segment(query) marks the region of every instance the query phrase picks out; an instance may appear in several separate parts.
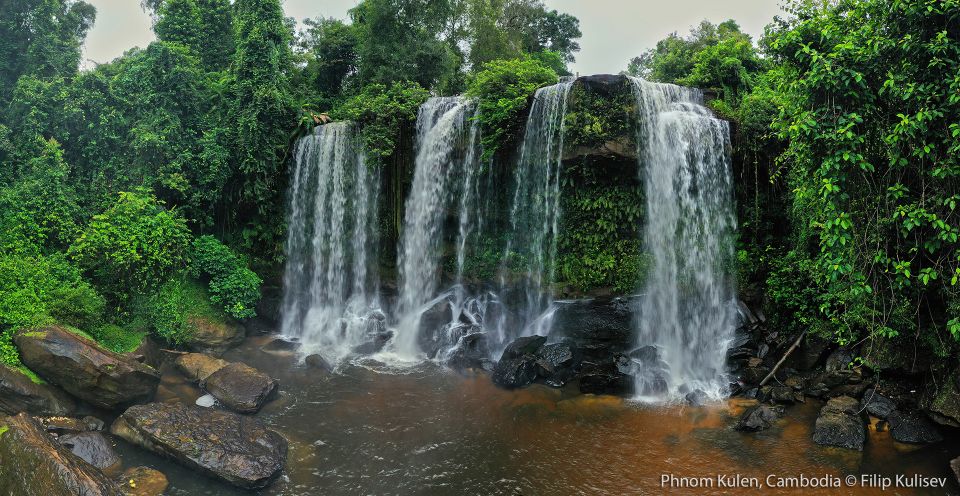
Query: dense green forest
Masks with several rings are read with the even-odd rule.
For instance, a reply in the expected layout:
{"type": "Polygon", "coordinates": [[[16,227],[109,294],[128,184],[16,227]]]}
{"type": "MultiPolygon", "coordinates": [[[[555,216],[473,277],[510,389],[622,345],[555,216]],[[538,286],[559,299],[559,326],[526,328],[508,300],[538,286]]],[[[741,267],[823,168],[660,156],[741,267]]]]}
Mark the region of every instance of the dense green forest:
{"type": "MultiPolygon", "coordinates": [[[[88,334],[117,351],[129,351],[149,332],[176,344],[188,338],[197,315],[216,322],[254,318],[263,280],[275,278],[283,253],[284,190],[292,144],[315,125],[331,118],[355,120],[374,166],[391,170],[390,200],[399,206],[412,171],[406,166],[411,130],[419,105],[431,95],[467,94],[478,101],[485,159],[497,164],[498,150],[522,133],[522,116],[532,92],[565,76],[579,48],[579,21],[533,0],[363,0],[350,11],[348,22],[322,17],[299,24],[285,17],[279,0],[147,0],[158,41],[91,69],[80,71],[81,46],[97,15],[91,5],[75,0],[9,0],[0,5],[0,334],[0,357],[5,364],[20,365],[11,332],[57,322],[88,334]]],[[[795,2],[754,41],[733,22],[703,23],[686,34],[673,34],[626,64],[626,72],[646,79],[698,87],[717,93],[711,108],[733,124],[735,179],[739,219],[738,262],[740,292],[763,307],[777,328],[790,335],[809,331],[844,344],[864,343],[861,359],[868,364],[899,359],[936,358],[934,366],[949,366],[960,336],[960,1],[956,0],[847,0],[835,2],[795,2]]],[[[633,268],[581,263],[576,276],[587,286],[633,268]]],[[[605,249],[603,236],[584,236],[584,255],[605,249]]],[[[401,207],[385,228],[394,239],[402,226],[401,207]]],[[[597,222],[627,222],[631,217],[612,213],[597,222]]],[[[624,209],[612,200],[599,208],[624,209]]]]}

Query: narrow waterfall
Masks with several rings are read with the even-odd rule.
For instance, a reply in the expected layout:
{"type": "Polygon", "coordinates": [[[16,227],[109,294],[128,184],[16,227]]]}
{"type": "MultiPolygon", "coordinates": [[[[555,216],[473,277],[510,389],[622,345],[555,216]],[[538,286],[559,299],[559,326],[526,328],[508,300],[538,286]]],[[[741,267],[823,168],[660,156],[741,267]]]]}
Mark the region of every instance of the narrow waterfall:
{"type": "Polygon", "coordinates": [[[642,373],[638,376],[638,392],[650,391],[650,382],[665,379],[671,393],[700,389],[713,398],[720,398],[726,386],[724,379],[725,353],[735,327],[733,260],[733,238],[735,223],[728,123],[716,118],[704,105],[700,90],[632,79],[638,114],[637,142],[640,172],[645,185],[646,213],[644,244],[652,259],[639,314],[639,345],[656,346],[667,376],[658,378],[642,373]]]}
{"type": "MultiPolygon", "coordinates": [[[[550,325],[550,285],[554,279],[558,227],[560,215],[560,170],[563,150],[564,122],[569,94],[573,84],[572,79],[537,90],[527,121],[519,159],[514,176],[514,193],[510,214],[510,232],[503,258],[504,270],[519,266],[525,272],[518,288],[522,293],[519,319],[523,326],[518,335],[540,334],[547,335],[550,325]]],[[[517,335],[518,330],[510,329],[502,316],[497,326],[498,339],[502,343],[517,335]]],[[[506,280],[501,276],[501,295],[505,295],[514,282],[506,280]]]]}
{"type": "Polygon", "coordinates": [[[377,286],[376,261],[376,208],[380,180],[370,169],[355,142],[353,125],[349,123],[332,123],[317,127],[312,135],[302,138],[296,145],[291,181],[284,287],[282,334],[301,339],[303,352],[321,354],[332,363],[338,362],[355,348],[383,330],[385,318],[378,310],[377,286]]]}
{"type": "MultiPolygon", "coordinates": [[[[404,229],[399,252],[400,284],[400,298],[398,308],[399,323],[393,349],[401,359],[414,360],[423,355],[418,341],[421,336],[420,321],[425,307],[436,298],[440,280],[444,220],[456,192],[462,189],[469,190],[475,174],[477,155],[473,142],[477,134],[476,127],[470,120],[473,110],[472,102],[459,97],[430,98],[419,110],[417,125],[418,134],[414,178],[411,191],[406,204],[404,229]],[[454,181],[457,176],[464,177],[463,182],[454,181]]],[[[469,207],[468,191],[463,191],[461,198],[462,205],[459,250],[465,249],[465,240],[469,233],[469,214],[463,211],[469,207]]],[[[463,254],[458,252],[458,266],[462,266],[463,254]]]]}

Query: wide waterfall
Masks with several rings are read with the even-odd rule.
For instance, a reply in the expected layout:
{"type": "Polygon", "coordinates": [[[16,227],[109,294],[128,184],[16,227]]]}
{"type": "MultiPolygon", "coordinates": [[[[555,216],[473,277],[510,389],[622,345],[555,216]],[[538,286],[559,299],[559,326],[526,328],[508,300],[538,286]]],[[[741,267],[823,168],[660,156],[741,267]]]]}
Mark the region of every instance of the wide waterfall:
{"type": "Polygon", "coordinates": [[[331,123],[316,128],[314,133],[299,140],[296,147],[291,177],[289,214],[281,330],[284,335],[299,338],[305,353],[319,353],[332,363],[338,362],[354,349],[384,331],[385,317],[378,309],[376,259],[376,208],[379,189],[379,178],[366,163],[364,155],[355,142],[353,125],[349,123],[331,123]]]}
{"type": "MultiPolygon", "coordinates": [[[[400,320],[392,349],[403,359],[418,359],[422,354],[420,347],[422,313],[437,296],[440,277],[444,220],[456,192],[460,192],[461,221],[459,249],[464,251],[470,224],[469,205],[470,184],[476,172],[478,155],[474,141],[477,136],[476,124],[471,121],[473,103],[460,97],[436,97],[428,100],[420,109],[417,122],[417,147],[413,184],[406,204],[404,228],[399,252],[400,294],[398,313],[400,320]],[[460,182],[453,180],[458,177],[464,178],[460,182]]],[[[458,268],[462,268],[464,254],[457,255],[458,268]]]]}
{"type": "MultiPolygon", "coordinates": [[[[655,345],[667,369],[667,384],[672,393],[699,389],[718,399],[724,392],[725,353],[736,325],[734,276],[732,271],[735,216],[733,200],[728,122],[716,118],[704,105],[700,90],[632,79],[638,114],[637,138],[640,172],[645,185],[646,215],[643,243],[652,260],[639,313],[639,345],[655,345]]],[[[638,377],[638,392],[648,391],[655,377],[642,373],[638,377]]]]}
{"type": "MultiPolygon", "coordinates": [[[[550,330],[550,304],[552,300],[550,285],[554,279],[560,211],[560,173],[565,131],[564,121],[569,93],[574,82],[571,78],[560,83],[537,90],[526,124],[519,160],[514,173],[514,192],[510,214],[510,230],[503,258],[504,274],[518,259],[524,273],[519,285],[524,299],[519,310],[519,331],[510,329],[502,316],[497,326],[498,337],[501,343],[517,335],[548,334],[550,330]]],[[[506,294],[508,284],[514,284],[501,276],[501,294],[506,294]]]]}

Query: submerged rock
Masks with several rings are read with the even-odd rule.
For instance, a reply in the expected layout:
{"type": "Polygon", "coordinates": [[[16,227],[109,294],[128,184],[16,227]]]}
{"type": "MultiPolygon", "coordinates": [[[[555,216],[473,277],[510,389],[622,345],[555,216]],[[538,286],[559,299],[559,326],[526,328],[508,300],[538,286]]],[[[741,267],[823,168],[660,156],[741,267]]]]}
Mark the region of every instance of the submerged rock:
{"type": "Polygon", "coordinates": [[[708,395],[700,389],[694,389],[696,390],[687,393],[684,397],[687,404],[691,406],[698,407],[703,406],[709,399],[708,395]]]}
{"type": "Polygon", "coordinates": [[[224,406],[241,413],[256,413],[273,395],[279,386],[279,382],[260,371],[240,362],[229,364],[210,375],[201,385],[202,389],[214,397],[224,406]]]}
{"type": "Polygon", "coordinates": [[[169,484],[167,478],[163,473],[151,468],[141,466],[128,469],[122,474],[119,480],[121,489],[125,496],[162,496],[165,492],[169,484]]]}
{"type": "Polygon", "coordinates": [[[76,456],[46,433],[39,422],[22,413],[16,416],[0,418],[0,490],[0,494],[15,496],[75,495],[92,496],[118,496],[122,494],[115,483],[94,467],[76,456]]]}
{"type": "Polygon", "coordinates": [[[239,487],[254,489],[265,487],[281,473],[286,462],[288,441],[255,418],[220,410],[207,409],[175,403],[152,403],[131,407],[116,420],[110,429],[113,434],[131,443],[172,459],[187,467],[224,480],[239,487]]]}
{"type": "Polygon", "coordinates": [[[119,467],[120,459],[114,450],[109,440],[101,432],[87,431],[73,434],[62,435],[58,439],[59,443],[71,450],[72,453],[97,468],[106,471],[119,467]]]}
{"type": "Polygon", "coordinates": [[[59,327],[49,327],[42,330],[18,333],[14,339],[20,351],[22,362],[50,382],[59,386],[71,394],[101,408],[112,409],[150,400],[153,396],[160,382],[160,377],[156,370],[133,359],[102,348],[97,343],[59,327]]]}
{"type": "Polygon", "coordinates": [[[199,353],[185,353],[177,357],[174,363],[178,370],[191,381],[196,382],[202,382],[215,372],[228,365],[230,362],[199,353]]]}
{"type": "Polygon", "coordinates": [[[889,422],[891,435],[896,441],[915,444],[925,444],[939,442],[943,440],[942,436],[934,423],[921,412],[916,410],[907,412],[893,411],[886,420],[889,422]]]}
{"type": "Polygon", "coordinates": [[[333,370],[333,366],[321,355],[317,354],[312,354],[305,357],[304,362],[307,367],[317,369],[323,370],[328,372],[333,370]]]}
{"type": "Polygon", "coordinates": [[[816,421],[813,437],[814,442],[821,445],[840,447],[862,451],[866,438],[865,424],[858,414],[859,402],[853,398],[841,396],[829,400],[821,410],[820,414],[816,421]]]}
{"type": "Polygon", "coordinates": [[[782,417],[784,413],[783,407],[779,406],[758,405],[751,408],[744,412],[738,421],[734,426],[734,430],[745,432],[755,432],[764,430],[769,428],[774,421],[782,417]]]}
{"type": "Polygon", "coordinates": [[[861,409],[870,415],[879,419],[883,420],[887,419],[889,415],[895,411],[897,407],[894,401],[876,392],[875,388],[865,391],[861,404],[861,409]]]}
{"type": "Polygon", "coordinates": [[[0,363],[0,413],[13,415],[21,412],[25,412],[36,415],[67,415],[76,410],[76,404],[71,397],[57,388],[46,384],[36,384],[27,376],[18,370],[0,363]]]}

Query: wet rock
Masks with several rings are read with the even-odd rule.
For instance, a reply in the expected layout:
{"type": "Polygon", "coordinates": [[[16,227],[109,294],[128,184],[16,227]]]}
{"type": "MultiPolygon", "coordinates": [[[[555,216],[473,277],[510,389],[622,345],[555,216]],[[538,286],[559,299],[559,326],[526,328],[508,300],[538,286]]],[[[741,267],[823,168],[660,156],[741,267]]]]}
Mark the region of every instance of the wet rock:
{"type": "Polygon", "coordinates": [[[445,298],[441,298],[423,312],[420,316],[418,328],[418,343],[428,358],[434,358],[439,350],[444,347],[445,338],[444,333],[446,326],[454,321],[454,317],[451,302],[445,298]]]}
{"type": "Polygon", "coordinates": [[[268,353],[281,354],[290,354],[296,351],[300,347],[300,343],[294,341],[290,341],[280,338],[276,338],[261,347],[261,350],[268,353]]]}
{"type": "Polygon", "coordinates": [[[92,429],[90,424],[81,419],[71,417],[56,416],[52,417],[34,417],[43,427],[46,432],[56,435],[72,434],[76,433],[85,432],[98,429],[92,429]]]}
{"type": "Polygon", "coordinates": [[[799,349],[798,366],[799,369],[807,371],[814,369],[824,360],[832,343],[831,341],[813,334],[808,334],[799,349]]]}
{"type": "Polygon", "coordinates": [[[889,422],[891,435],[894,440],[905,443],[918,444],[924,444],[940,442],[943,438],[935,424],[920,411],[910,411],[906,412],[894,411],[888,416],[887,421],[889,422]]]}
{"type": "Polygon", "coordinates": [[[760,395],[765,400],[777,404],[789,404],[800,403],[804,401],[803,394],[788,386],[784,385],[785,386],[766,386],[761,388],[760,395]]]}
{"type": "Polygon", "coordinates": [[[233,323],[213,321],[202,317],[195,316],[188,319],[189,324],[193,327],[194,331],[184,344],[189,349],[196,352],[220,356],[226,351],[242,343],[246,335],[244,328],[233,323]]]}
{"type": "Polygon", "coordinates": [[[388,330],[384,330],[374,334],[369,341],[353,348],[352,352],[361,355],[370,355],[378,353],[383,349],[393,336],[393,332],[388,330]]]}
{"type": "Polygon", "coordinates": [[[167,489],[169,484],[167,478],[163,473],[151,468],[141,466],[128,469],[123,473],[119,479],[119,485],[125,496],[162,496],[167,489]]]}
{"type": "Polygon", "coordinates": [[[820,414],[816,421],[813,441],[818,444],[826,446],[833,446],[862,451],[866,438],[866,433],[863,421],[858,415],[859,401],[849,397],[838,397],[832,399],[821,409],[820,414]]]}
{"type": "Polygon", "coordinates": [[[482,332],[475,332],[461,337],[455,347],[448,355],[445,361],[446,365],[457,370],[480,369],[487,367],[489,361],[489,348],[486,334],[482,332]]]}
{"type": "Polygon", "coordinates": [[[328,372],[333,370],[333,366],[322,356],[318,354],[313,354],[307,356],[304,360],[305,365],[310,368],[323,370],[328,372]]]}
{"type": "Polygon", "coordinates": [[[585,360],[601,360],[617,352],[626,353],[635,347],[636,340],[632,322],[635,300],[626,298],[599,299],[557,302],[551,330],[551,338],[570,339],[582,351],[585,360]]]}
{"type": "Polygon", "coordinates": [[[107,409],[118,408],[152,399],[161,378],[156,370],[132,359],[105,349],[92,341],[59,327],[48,327],[41,330],[17,333],[14,339],[20,351],[22,362],[48,381],[61,387],[69,393],[96,406],[107,409]]]}
{"type": "Polygon", "coordinates": [[[131,443],[172,459],[187,467],[244,488],[253,489],[265,487],[281,473],[286,462],[288,441],[255,418],[221,410],[207,409],[175,403],[152,403],[131,407],[118,418],[110,428],[113,434],[131,443]]]}
{"type": "Polygon", "coordinates": [[[513,359],[522,357],[525,355],[535,355],[545,343],[547,339],[546,337],[534,335],[534,336],[521,337],[516,339],[507,346],[502,353],[501,360],[506,359],[513,359]]]}
{"type": "Polygon", "coordinates": [[[537,353],[536,363],[538,376],[547,384],[554,387],[561,387],[574,377],[580,364],[579,351],[570,342],[562,342],[542,346],[537,353]]]}
{"type": "Polygon", "coordinates": [[[532,355],[525,355],[518,358],[501,359],[494,368],[492,376],[492,381],[499,386],[509,389],[523,388],[532,384],[537,380],[537,372],[536,357],[532,355]]]}
{"type": "Polygon", "coordinates": [[[210,408],[216,405],[216,398],[209,394],[207,394],[200,397],[195,401],[195,405],[206,408],[210,408]]]}
{"type": "Polygon", "coordinates": [[[771,426],[774,421],[782,417],[784,413],[783,407],[779,406],[758,405],[750,408],[742,414],[738,421],[734,426],[734,430],[745,432],[755,432],[767,429],[771,426]]]}
{"type": "Polygon", "coordinates": [[[194,382],[202,382],[215,372],[228,365],[227,361],[207,355],[199,353],[187,353],[178,356],[173,363],[179,371],[190,380],[194,382]]]}
{"type": "Polygon", "coordinates": [[[861,402],[861,409],[870,415],[879,419],[887,419],[890,414],[897,408],[895,403],[890,399],[878,393],[873,389],[866,391],[861,402]]]}
{"type": "Polygon", "coordinates": [[[740,381],[748,385],[757,385],[769,374],[770,370],[769,368],[761,365],[754,365],[746,368],[741,371],[739,377],[740,381]]]}
{"type": "MultiPolygon", "coordinates": [[[[830,392],[841,386],[849,384],[858,384],[862,382],[862,378],[857,372],[850,370],[833,370],[835,371],[821,373],[813,377],[807,382],[806,393],[809,396],[824,398],[831,396],[830,392]]],[[[835,394],[833,396],[841,396],[844,394],[835,394]]]]}
{"type": "Polygon", "coordinates": [[[60,444],[70,449],[72,453],[97,468],[106,471],[119,466],[120,459],[115,452],[109,440],[100,432],[87,431],[60,436],[58,440],[60,444]]]}
{"type": "Polygon", "coordinates": [[[83,423],[87,426],[89,431],[102,431],[105,426],[105,422],[98,418],[91,416],[86,416],[82,418],[83,423]]]}
{"type": "Polygon", "coordinates": [[[958,483],[960,483],[960,457],[959,457],[951,461],[950,465],[953,472],[956,478],[958,483]]]}
{"type": "Polygon", "coordinates": [[[279,382],[260,371],[240,362],[229,364],[210,375],[201,385],[202,389],[213,396],[224,406],[241,413],[256,413],[273,395],[279,386],[279,382]]]}
{"type": "Polygon", "coordinates": [[[579,380],[579,389],[581,393],[592,394],[629,395],[635,392],[636,386],[634,377],[624,373],[617,367],[615,360],[608,360],[603,362],[583,362],[579,380]]]}
{"type": "Polygon", "coordinates": [[[700,389],[695,389],[684,396],[686,403],[691,406],[698,407],[703,406],[709,399],[708,395],[700,389]]]}
{"type": "Polygon", "coordinates": [[[75,411],[76,405],[73,399],[68,395],[54,386],[34,383],[30,378],[18,370],[0,363],[0,413],[12,415],[22,412],[38,415],[65,415],[75,411]]]}
{"type": "Polygon", "coordinates": [[[847,348],[839,348],[831,353],[828,357],[825,364],[825,372],[831,372],[845,370],[849,369],[849,367],[854,358],[852,353],[847,348]]]}
{"type": "Polygon", "coordinates": [[[78,495],[91,496],[120,496],[121,492],[115,483],[98,470],[72,453],[46,433],[38,422],[22,412],[18,416],[0,418],[0,494],[12,496],[78,495]]]}
{"type": "Polygon", "coordinates": [[[960,427],[960,368],[957,368],[946,380],[940,381],[939,385],[925,402],[925,410],[937,423],[953,427],[960,427]]]}
{"type": "Polygon", "coordinates": [[[653,365],[658,363],[660,359],[658,349],[652,345],[647,345],[632,351],[627,355],[631,358],[636,360],[645,365],[653,365]]]}

